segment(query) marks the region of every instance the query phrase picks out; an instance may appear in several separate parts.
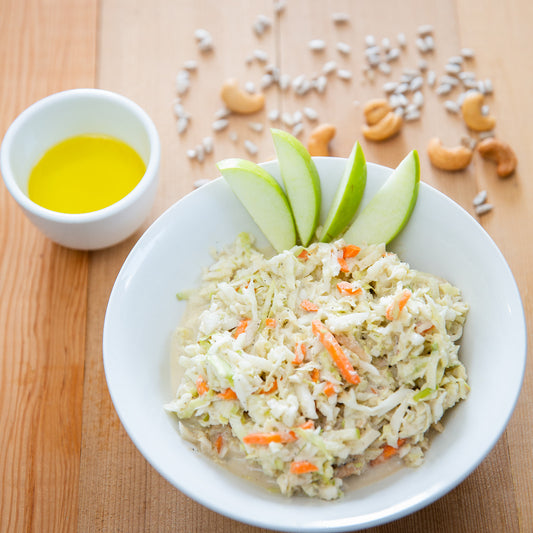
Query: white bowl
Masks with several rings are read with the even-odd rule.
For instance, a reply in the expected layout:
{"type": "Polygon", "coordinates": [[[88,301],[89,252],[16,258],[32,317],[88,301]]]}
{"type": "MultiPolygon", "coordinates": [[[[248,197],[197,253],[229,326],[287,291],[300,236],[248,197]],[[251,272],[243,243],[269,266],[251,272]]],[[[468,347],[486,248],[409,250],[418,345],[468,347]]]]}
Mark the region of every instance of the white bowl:
{"type": "Polygon", "coordinates": [[[0,169],[8,190],[34,225],[52,240],[67,247],[79,249],[95,249],[107,247],[123,240],[136,231],[148,215],[155,198],[160,160],[160,141],[155,127],[149,116],[136,104],[124,96],[112,92],[96,89],[75,89],[54,94],[35,103],[20,114],[11,125],[3,140],[0,153],[0,169]],[[121,200],[103,209],[83,214],[66,214],[47,209],[31,201],[27,195],[28,179],[32,169],[48,149],[66,138],[87,133],[98,133],[112,136],[125,142],[140,155],[146,166],[146,172],[135,188],[121,200]]]}
{"type": "MultiPolygon", "coordinates": [[[[169,339],[185,308],[185,303],[176,300],[176,292],[198,285],[201,268],[212,263],[208,250],[230,244],[242,230],[256,234],[258,246],[266,245],[265,239],[221,177],[185,197],[164,213],[139,240],[120,271],[109,300],[105,321],[103,340],[104,366],[110,394],[123,425],[136,446],[156,470],[182,492],[209,508],[234,519],[261,527],[286,531],[351,531],[384,523],[403,516],[431,503],[453,488],[472,472],[494,446],[507,424],[520,391],[526,356],[526,331],[521,299],[511,272],[503,257],[489,236],[469,214],[451,200],[426,184],[421,183],[418,201],[409,223],[390,248],[395,251],[414,268],[442,276],[460,288],[471,307],[462,341],[461,356],[469,374],[471,394],[446,415],[445,432],[436,436],[422,466],[416,469],[405,468],[374,484],[348,492],[339,501],[325,502],[302,497],[286,498],[266,491],[214,464],[192,449],[177,433],[177,420],[163,410],[163,405],[173,397],[169,366],[169,339]]],[[[323,189],[323,220],[346,161],[335,158],[315,158],[323,189]]],[[[378,189],[392,170],[369,163],[364,203],[378,189]]],[[[279,180],[277,162],[262,165],[279,180]]]]}

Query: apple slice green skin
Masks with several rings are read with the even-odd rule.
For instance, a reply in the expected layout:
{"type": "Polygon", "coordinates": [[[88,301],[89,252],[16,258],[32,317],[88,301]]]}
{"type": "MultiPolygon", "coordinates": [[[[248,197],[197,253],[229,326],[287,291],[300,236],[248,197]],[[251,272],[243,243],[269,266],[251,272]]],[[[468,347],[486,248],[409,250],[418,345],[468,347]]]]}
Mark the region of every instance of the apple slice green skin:
{"type": "Polygon", "coordinates": [[[281,175],[283,180],[294,218],[297,230],[301,242],[305,247],[310,243],[314,236],[319,222],[321,199],[320,179],[315,165],[305,146],[292,135],[282,130],[276,129],[271,130],[281,175]]]}
{"type": "Polygon", "coordinates": [[[420,179],[420,170],[418,153],[414,149],[402,161],[350,226],[342,238],[348,243],[354,245],[388,243],[394,239],[406,224],[414,208],[417,198],[420,179]]]}
{"type": "Polygon", "coordinates": [[[356,142],[347,160],[345,168],[337,189],[331,206],[325,221],[319,237],[319,242],[329,242],[341,234],[347,227],[353,218],[360,204],[366,186],[367,170],[366,162],[363,151],[359,143],[360,142],[356,142]]]}
{"type": "Polygon", "coordinates": [[[231,158],[216,163],[218,168],[224,178],[250,215],[277,252],[289,249],[296,245],[296,233],[294,221],[288,199],[277,181],[261,167],[254,163],[243,159],[231,158]]]}

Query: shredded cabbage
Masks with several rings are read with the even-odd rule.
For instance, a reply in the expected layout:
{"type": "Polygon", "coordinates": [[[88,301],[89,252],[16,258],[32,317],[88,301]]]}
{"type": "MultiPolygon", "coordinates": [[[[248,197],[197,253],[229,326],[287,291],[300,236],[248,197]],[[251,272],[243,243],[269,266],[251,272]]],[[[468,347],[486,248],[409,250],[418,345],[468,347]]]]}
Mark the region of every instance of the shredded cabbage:
{"type": "Polygon", "coordinates": [[[300,493],[329,500],[341,496],[344,477],[361,473],[396,453],[409,467],[421,465],[428,444],[428,429],[439,426],[443,413],[469,394],[466,371],[458,356],[460,339],[468,310],[459,290],[440,278],[413,270],[382,245],[363,247],[356,256],[343,259],[344,242],[316,243],[305,249],[299,246],[268,258],[254,248],[250,235],[242,234],[233,245],[215,254],[215,263],[205,270],[200,288],[187,294],[197,310],[177,331],[175,346],[183,373],[175,398],[165,408],[179,416],[182,435],[219,459],[230,453],[241,453],[252,468],[260,468],[285,495],[300,493]],[[341,367],[313,330],[312,321],[320,321],[329,331],[360,379],[356,385],[346,381],[341,367]],[[305,300],[315,305],[317,311],[304,310],[300,304],[305,300]],[[208,388],[207,392],[197,386],[199,378],[208,388]],[[310,467],[309,471],[299,472],[295,465],[310,467]]]}

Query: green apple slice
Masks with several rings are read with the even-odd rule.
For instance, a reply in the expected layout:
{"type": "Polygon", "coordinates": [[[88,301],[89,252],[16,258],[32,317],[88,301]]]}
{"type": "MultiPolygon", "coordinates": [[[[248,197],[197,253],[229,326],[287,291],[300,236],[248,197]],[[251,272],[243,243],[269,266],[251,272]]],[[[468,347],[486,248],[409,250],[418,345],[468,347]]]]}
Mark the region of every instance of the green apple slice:
{"type": "Polygon", "coordinates": [[[301,242],[304,246],[308,245],[314,236],[319,221],[321,198],[320,179],[315,165],[304,145],[292,135],[279,129],[271,129],[272,134],[281,174],[292,210],[298,234],[301,242]]]}
{"type": "Polygon", "coordinates": [[[406,156],[358,216],[343,236],[346,242],[352,244],[370,244],[389,243],[403,228],[411,215],[417,199],[420,177],[419,157],[417,151],[413,150],[406,156]]]}
{"type": "Polygon", "coordinates": [[[336,237],[346,228],[353,218],[361,201],[366,184],[367,169],[365,157],[359,142],[356,142],[347,160],[343,175],[340,181],[330,208],[319,237],[319,242],[329,242],[336,237]]]}
{"type": "Polygon", "coordinates": [[[288,199],[277,181],[261,167],[254,163],[243,159],[231,158],[217,162],[217,166],[224,178],[240,201],[277,252],[292,248],[296,243],[296,232],[293,217],[288,199]]]}

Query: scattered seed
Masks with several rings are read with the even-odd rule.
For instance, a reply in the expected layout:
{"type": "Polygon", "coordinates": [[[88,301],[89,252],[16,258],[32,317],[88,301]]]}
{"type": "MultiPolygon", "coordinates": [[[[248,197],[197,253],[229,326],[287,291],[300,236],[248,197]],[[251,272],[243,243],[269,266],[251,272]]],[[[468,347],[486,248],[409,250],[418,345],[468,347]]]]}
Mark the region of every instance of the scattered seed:
{"type": "Polygon", "coordinates": [[[303,109],[303,113],[306,117],[307,119],[311,121],[315,121],[318,119],[318,115],[317,111],[312,108],[308,107],[304,107],[303,109]]]}
{"type": "Polygon", "coordinates": [[[372,56],[379,56],[380,52],[380,50],[379,46],[375,45],[366,47],[365,54],[367,57],[372,56]]]}
{"type": "Polygon", "coordinates": [[[487,116],[489,114],[490,110],[488,105],[483,105],[480,110],[482,115],[485,116],[487,116]]]}
{"type": "Polygon", "coordinates": [[[282,123],[288,127],[292,127],[294,124],[293,116],[291,113],[287,112],[283,112],[281,116],[281,119],[282,123]]]}
{"type": "Polygon", "coordinates": [[[189,159],[195,159],[196,157],[196,150],[194,149],[191,149],[187,150],[186,154],[189,159]]]}
{"type": "Polygon", "coordinates": [[[395,91],[398,86],[398,83],[396,82],[388,82],[383,85],[383,89],[385,93],[390,93],[394,91],[395,91]]]}
{"type": "Polygon", "coordinates": [[[418,67],[421,72],[426,71],[428,67],[428,64],[426,60],[424,59],[420,59],[418,62],[418,67]]]}
{"type": "Polygon", "coordinates": [[[264,127],[263,123],[259,122],[249,122],[248,125],[250,129],[256,132],[262,132],[264,128],[264,127]]]}
{"type": "Polygon", "coordinates": [[[491,80],[490,79],[486,79],[484,82],[485,90],[485,94],[492,94],[493,92],[493,85],[491,80]]]}
{"type": "Polygon", "coordinates": [[[408,91],[409,89],[409,84],[407,83],[401,83],[396,87],[395,92],[397,94],[402,94],[408,91]]]}
{"type": "Polygon", "coordinates": [[[263,90],[271,86],[274,82],[274,77],[270,74],[264,74],[261,79],[260,86],[263,90]]]}
{"type": "Polygon", "coordinates": [[[280,113],[278,109],[273,109],[269,111],[267,115],[268,119],[272,122],[274,122],[278,120],[280,116],[280,113]]]}
{"type": "Polygon", "coordinates": [[[184,69],[186,69],[188,71],[194,71],[196,70],[198,65],[196,60],[189,60],[184,63],[184,69]]]}
{"type": "Polygon", "coordinates": [[[373,47],[376,45],[376,41],[374,36],[372,35],[368,35],[366,36],[365,37],[365,43],[367,47],[373,47]]]}
{"type": "Polygon", "coordinates": [[[478,216],[480,216],[492,210],[494,206],[491,204],[487,203],[483,203],[483,204],[476,206],[475,207],[475,211],[478,216]]]}
{"type": "Polygon", "coordinates": [[[259,14],[253,26],[253,29],[258,37],[262,36],[266,30],[267,30],[271,27],[272,23],[272,21],[267,16],[259,14]]]}
{"type": "Polygon", "coordinates": [[[463,64],[464,60],[463,56],[459,55],[455,55],[457,56],[453,56],[448,59],[448,63],[451,63],[461,65],[463,64]]]}
{"type": "Polygon", "coordinates": [[[201,179],[199,179],[194,182],[194,188],[199,188],[205,185],[210,182],[210,180],[205,178],[201,179]]]}
{"type": "Polygon", "coordinates": [[[406,37],[404,33],[398,33],[397,38],[398,45],[402,48],[403,48],[406,46],[407,42],[406,37]]]}
{"type": "Polygon", "coordinates": [[[256,144],[251,141],[247,139],[244,142],[244,146],[247,152],[252,156],[257,154],[259,150],[256,144]]]}
{"type": "Polygon", "coordinates": [[[211,36],[211,35],[207,30],[200,28],[194,31],[195,40],[200,41],[204,39],[212,37],[211,36]]]}
{"type": "Polygon", "coordinates": [[[445,95],[452,91],[452,87],[453,89],[452,85],[448,84],[440,84],[435,91],[437,95],[445,95]]]}
{"type": "Polygon", "coordinates": [[[213,138],[208,136],[209,137],[205,137],[202,141],[202,145],[204,150],[206,154],[211,154],[213,150],[214,146],[213,138]]]}
{"type": "Polygon", "coordinates": [[[326,46],[326,44],[324,40],[318,39],[312,39],[308,44],[310,50],[319,52],[324,50],[326,46]]]}
{"type": "Polygon", "coordinates": [[[205,157],[205,153],[204,149],[202,145],[198,145],[195,149],[196,153],[196,158],[199,163],[201,163],[204,161],[205,157]]]}
{"type": "Polygon", "coordinates": [[[336,49],[342,54],[346,55],[350,54],[351,50],[351,46],[348,44],[344,42],[338,42],[336,45],[336,49]]]}
{"type": "Polygon", "coordinates": [[[402,117],[403,117],[405,113],[405,109],[401,106],[394,108],[394,113],[402,117]]]}
{"type": "Polygon", "coordinates": [[[216,111],[214,114],[215,119],[217,120],[221,119],[226,118],[231,114],[231,111],[228,109],[224,107],[216,111]]]}
{"type": "Polygon", "coordinates": [[[420,89],[423,85],[423,78],[420,76],[416,76],[418,77],[413,78],[410,83],[409,86],[409,90],[414,92],[420,89]]]}
{"type": "Polygon", "coordinates": [[[291,83],[291,79],[290,75],[286,74],[282,74],[278,80],[278,84],[281,90],[283,91],[287,90],[291,83]]]}
{"type": "Polygon", "coordinates": [[[186,94],[185,93],[189,90],[190,86],[190,76],[189,71],[185,70],[179,70],[176,76],[175,83],[176,90],[179,96],[186,94]]]}
{"type": "Polygon", "coordinates": [[[482,140],[486,138],[490,138],[495,136],[494,130],[493,132],[492,130],[490,131],[480,132],[479,135],[479,139],[482,140]]]}
{"type": "Polygon", "coordinates": [[[412,99],[414,105],[418,108],[422,107],[424,104],[424,98],[423,93],[419,90],[418,90],[414,92],[412,99]]]}
{"type": "Polygon", "coordinates": [[[277,15],[281,15],[281,14],[284,10],[286,6],[286,0],[276,0],[276,1],[274,4],[274,11],[277,15]]]}
{"type": "Polygon", "coordinates": [[[338,69],[337,71],[337,75],[340,79],[345,80],[349,80],[352,78],[352,74],[349,70],[345,69],[338,69]]]}
{"type": "Polygon", "coordinates": [[[453,87],[457,86],[459,82],[455,77],[447,75],[443,75],[440,79],[440,83],[443,84],[448,84],[452,86],[453,87]]]}
{"type": "Polygon", "coordinates": [[[250,81],[249,81],[244,84],[244,90],[249,93],[252,94],[256,93],[256,88],[254,83],[250,81]]]}
{"type": "Polygon", "coordinates": [[[397,48],[392,48],[386,53],[385,58],[385,60],[389,62],[393,61],[399,58],[400,54],[400,50],[397,48]]]}
{"type": "Polygon", "coordinates": [[[334,61],[329,61],[325,63],[322,69],[322,72],[325,74],[329,74],[333,72],[337,69],[337,63],[334,61]]]}
{"type": "Polygon", "coordinates": [[[433,87],[435,85],[436,79],[436,74],[433,70],[429,70],[427,73],[427,78],[426,76],[427,82],[427,84],[431,87],[433,87]]]}
{"type": "Polygon", "coordinates": [[[475,56],[473,49],[469,48],[462,48],[460,53],[462,57],[466,59],[470,59],[474,58],[474,54],[475,56]]]}
{"type": "Polygon", "coordinates": [[[433,51],[434,49],[434,40],[432,36],[431,35],[427,35],[424,40],[426,45],[427,51],[433,51]]]}
{"type": "Polygon", "coordinates": [[[179,117],[176,124],[178,134],[182,135],[181,134],[185,133],[188,127],[189,121],[188,119],[184,117],[179,117]]]}
{"type": "Polygon", "coordinates": [[[318,93],[322,94],[325,90],[327,85],[327,80],[326,76],[319,76],[315,82],[315,89],[316,89],[318,93]]]}
{"type": "Polygon", "coordinates": [[[374,67],[380,64],[380,56],[376,54],[371,54],[367,56],[367,61],[370,66],[374,67]]]}
{"type": "Polygon", "coordinates": [[[292,135],[296,137],[298,137],[303,131],[304,126],[303,125],[300,121],[299,123],[295,124],[292,130],[292,135]]]}
{"type": "Polygon", "coordinates": [[[229,124],[228,120],[223,118],[223,119],[216,120],[212,125],[212,129],[217,132],[224,130],[229,124]]]}
{"type": "Polygon", "coordinates": [[[434,27],[433,26],[429,24],[425,24],[418,27],[417,32],[418,35],[422,37],[427,35],[433,33],[434,29],[434,27]]]}
{"type": "Polygon", "coordinates": [[[257,49],[253,51],[253,57],[257,60],[262,63],[266,63],[268,60],[268,54],[264,51],[260,49],[257,49]]]}
{"type": "Polygon", "coordinates": [[[385,62],[381,62],[380,64],[379,62],[378,68],[382,73],[387,75],[391,73],[391,68],[389,64],[385,62]]]}
{"type": "Polygon", "coordinates": [[[348,22],[349,22],[350,18],[348,14],[343,12],[332,13],[332,21],[336,24],[344,24],[348,22]]]}
{"type": "Polygon", "coordinates": [[[463,135],[460,140],[461,144],[471,150],[474,150],[477,143],[476,139],[473,138],[467,135],[463,135]]]}
{"type": "Polygon", "coordinates": [[[424,39],[420,37],[416,39],[415,43],[418,49],[421,53],[424,53],[428,51],[428,48],[425,39],[424,39]]]}
{"type": "Polygon", "coordinates": [[[421,115],[419,110],[415,109],[412,110],[408,112],[406,109],[406,111],[403,118],[407,121],[412,121],[417,120],[419,119],[421,115]]]}
{"type": "Polygon", "coordinates": [[[461,65],[456,63],[448,63],[445,67],[445,72],[449,74],[458,74],[461,70],[461,65]]]}
{"type": "Polygon", "coordinates": [[[455,114],[459,113],[460,109],[460,108],[459,104],[454,101],[450,100],[445,100],[444,105],[445,109],[449,112],[455,114]]]}
{"type": "Polygon", "coordinates": [[[488,194],[486,190],[481,190],[474,198],[472,204],[476,207],[481,205],[485,203],[487,199],[488,194]]]}

